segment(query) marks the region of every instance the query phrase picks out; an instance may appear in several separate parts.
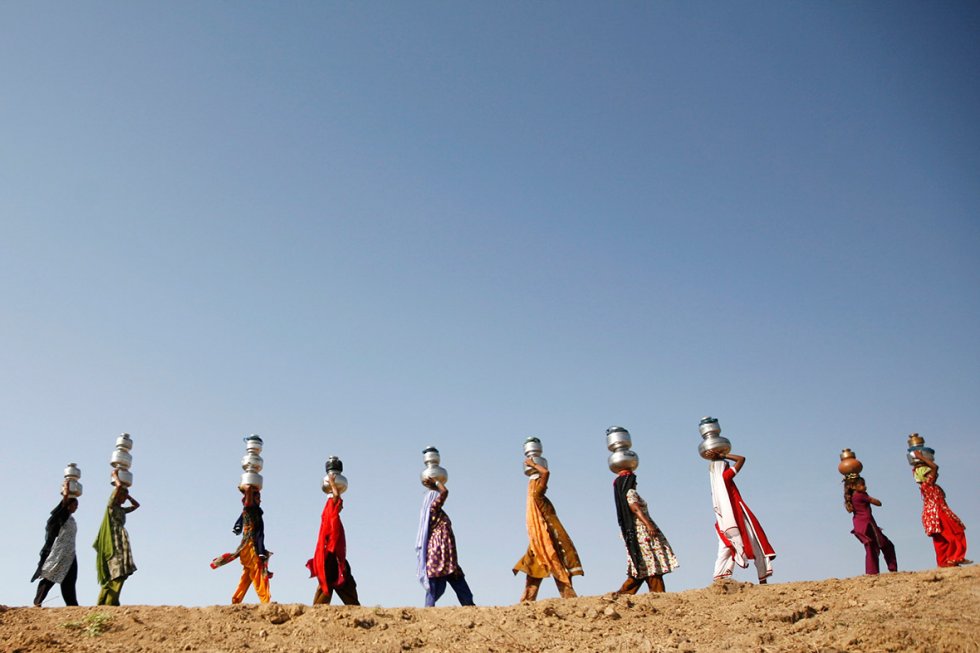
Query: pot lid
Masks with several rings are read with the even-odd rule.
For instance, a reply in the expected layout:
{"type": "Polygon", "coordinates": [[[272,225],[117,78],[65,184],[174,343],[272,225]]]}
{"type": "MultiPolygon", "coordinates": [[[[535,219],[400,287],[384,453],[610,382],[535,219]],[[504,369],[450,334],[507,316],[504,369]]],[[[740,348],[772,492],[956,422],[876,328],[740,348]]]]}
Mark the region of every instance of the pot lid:
{"type": "Polygon", "coordinates": [[[709,416],[705,416],[700,420],[699,425],[699,426],[711,423],[718,423],[718,419],[709,416]]]}
{"type": "Polygon", "coordinates": [[[628,433],[628,430],[626,428],[619,426],[612,426],[606,429],[606,434],[608,435],[615,432],[624,432],[628,433]]]}

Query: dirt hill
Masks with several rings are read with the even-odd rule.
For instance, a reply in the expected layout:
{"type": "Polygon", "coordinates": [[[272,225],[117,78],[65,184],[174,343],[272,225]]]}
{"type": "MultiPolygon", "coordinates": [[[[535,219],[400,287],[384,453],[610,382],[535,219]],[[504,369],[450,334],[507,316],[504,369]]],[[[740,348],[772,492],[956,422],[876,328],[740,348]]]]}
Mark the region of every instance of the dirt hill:
{"type": "Polygon", "coordinates": [[[822,651],[980,651],[980,566],[846,579],[761,586],[732,581],[719,582],[701,590],[631,597],[593,596],[569,600],[551,599],[528,605],[436,609],[287,605],[253,605],[194,608],[162,606],[125,606],[117,608],[0,608],[0,651],[15,653],[46,651],[152,653],[176,651],[237,652],[456,651],[627,651],[633,653],[660,651],[822,651]]]}

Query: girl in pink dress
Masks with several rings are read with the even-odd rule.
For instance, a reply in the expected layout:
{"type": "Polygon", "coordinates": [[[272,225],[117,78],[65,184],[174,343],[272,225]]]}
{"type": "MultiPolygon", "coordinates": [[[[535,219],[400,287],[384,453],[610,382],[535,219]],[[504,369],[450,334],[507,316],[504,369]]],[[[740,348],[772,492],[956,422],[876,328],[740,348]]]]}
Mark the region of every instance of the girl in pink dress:
{"type": "Polygon", "coordinates": [[[866,548],[865,574],[876,576],[879,572],[879,553],[883,554],[888,570],[892,572],[898,571],[894,546],[878,526],[872,514],[871,505],[882,506],[881,501],[867,494],[865,480],[859,476],[845,480],[844,499],[845,509],[853,515],[853,534],[866,548]]]}

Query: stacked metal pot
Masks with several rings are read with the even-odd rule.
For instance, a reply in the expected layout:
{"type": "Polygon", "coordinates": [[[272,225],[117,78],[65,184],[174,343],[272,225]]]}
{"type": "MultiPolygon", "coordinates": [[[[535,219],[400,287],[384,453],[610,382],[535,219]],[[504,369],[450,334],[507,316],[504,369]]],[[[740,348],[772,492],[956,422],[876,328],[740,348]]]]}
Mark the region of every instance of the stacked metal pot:
{"type": "Polygon", "coordinates": [[[241,461],[241,464],[244,471],[241,477],[240,487],[252,486],[259,490],[263,488],[263,479],[260,473],[263,468],[264,461],[260,454],[263,448],[263,441],[261,437],[256,434],[252,434],[243,438],[246,445],[246,452],[241,461]]]}
{"type": "Polygon", "coordinates": [[[116,470],[116,474],[121,484],[125,487],[130,487],[133,482],[133,475],[130,469],[132,465],[132,456],[131,452],[133,445],[133,441],[128,433],[122,433],[116,440],[114,449],[110,458],[110,465],[116,470]]]}
{"type": "Polygon", "coordinates": [[[921,451],[924,457],[930,461],[934,461],[935,452],[931,447],[926,447],[924,438],[917,433],[911,433],[908,437],[907,459],[910,465],[914,466],[920,463],[919,459],[915,457],[914,452],[921,451]]]}
{"type": "Polygon", "coordinates": [[[707,452],[713,451],[725,454],[731,452],[731,441],[720,435],[721,429],[717,419],[707,416],[700,420],[699,425],[699,430],[702,440],[698,447],[699,454],[702,458],[711,459],[711,455],[707,452]]]}
{"type": "Polygon", "coordinates": [[[635,471],[639,463],[638,455],[631,450],[631,437],[627,429],[619,426],[613,426],[606,429],[607,447],[611,453],[607,460],[610,471],[616,474],[625,471],[635,471]]]}
{"type": "MultiPolygon", "coordinates": [[[[523,446],[525,458],[533,461],[541,467],[548,468],[548,461],[542,456],[543,448],[540,439],[533,436],[526,438],[523,446]]],[[[526,464],[524,466],[524,472],[526,476],[534,478],[539,474],[533,467],[526,464]]]]}
{"type": "Polygon", "coordinates": [[[444,485],[448,480],[448,473],[446,469],[440,466],[441,458],[437,448],[430,446],[423,450],[423,460],[425,467],[421,473],[421,481],[424,485],[428,479],[442,482],[444,485]]]}
{"type": "Polygon", "coordinates": [[[81,471],[74,462],[68,464],[64,471],[64,478],[67,483],[67,491],[69,496],[76,498],[81,497],[83,489],[80,481],[81,471]]]}
{"type": "Polygon", "coordinates": [[[343,463],[337,456],[330,456],[325,463],[325,468],[326,474],[323,479],[322,484],[322,488],[323,492],[329,494],[332,492],[330,484],[331,477],[339,493],[342,494],[348,489],[348,482],[346,478],[342,473],[343,469],[343,463]]]}

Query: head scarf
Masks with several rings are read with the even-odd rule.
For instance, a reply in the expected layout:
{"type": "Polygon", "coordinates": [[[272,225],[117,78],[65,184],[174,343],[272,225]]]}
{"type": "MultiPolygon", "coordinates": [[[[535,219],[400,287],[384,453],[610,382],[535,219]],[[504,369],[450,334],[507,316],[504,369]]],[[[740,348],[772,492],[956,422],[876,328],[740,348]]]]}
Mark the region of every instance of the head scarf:
{"type": "Polygon", "coordinates": [[[327,570],[328,562],[328,556],[332,554],[334,558],[331,562],[336,565],[336,580],[332,585],[339,587],[345,583],[346,541],[344,528],[339,513],[342,506],[342,499],[331,496],[327,500],[321,515],[321,523],[314,555],[306,564],[311,576],[317,578],[321,589],[325,593],[329,593],[331,588],[328,579],[330,575],[327,570]]]}
{"type": "Polygon", "coordinates": [[[630,507],[627,497],[628,492],[636,487],[637,481],[636,475],[628,470],[619,474],[614,481],[614,495],[617,517],[623,538],[625,542],[628,554],[633,562],[634,568],[639,569],[643,566],[643,558],[640,550],[636,527],[636,518],[630,507]]]}
{"type": "Polygon", "coordinates": [[[420,512],[419,525],[415,547],[417,558],[417,576],[420,583],[425,590],[429,591],[429,582],[426,569],[431,507],[438,497],[440,493],[434,490],[429,490],[424,496],[420,512]]]}
{"type": "Polygon", "coordinates": [[[40,559],[35,573],[31,580],[32,582],[40,577],[41,570],[45,561],[50,554],[52,548],[55,540],[61,529],[71,516],[67,506],[67,501],[63,501],[52,510],[46,524],[45,533],[45,542],[40,552],[40,559]]]}

